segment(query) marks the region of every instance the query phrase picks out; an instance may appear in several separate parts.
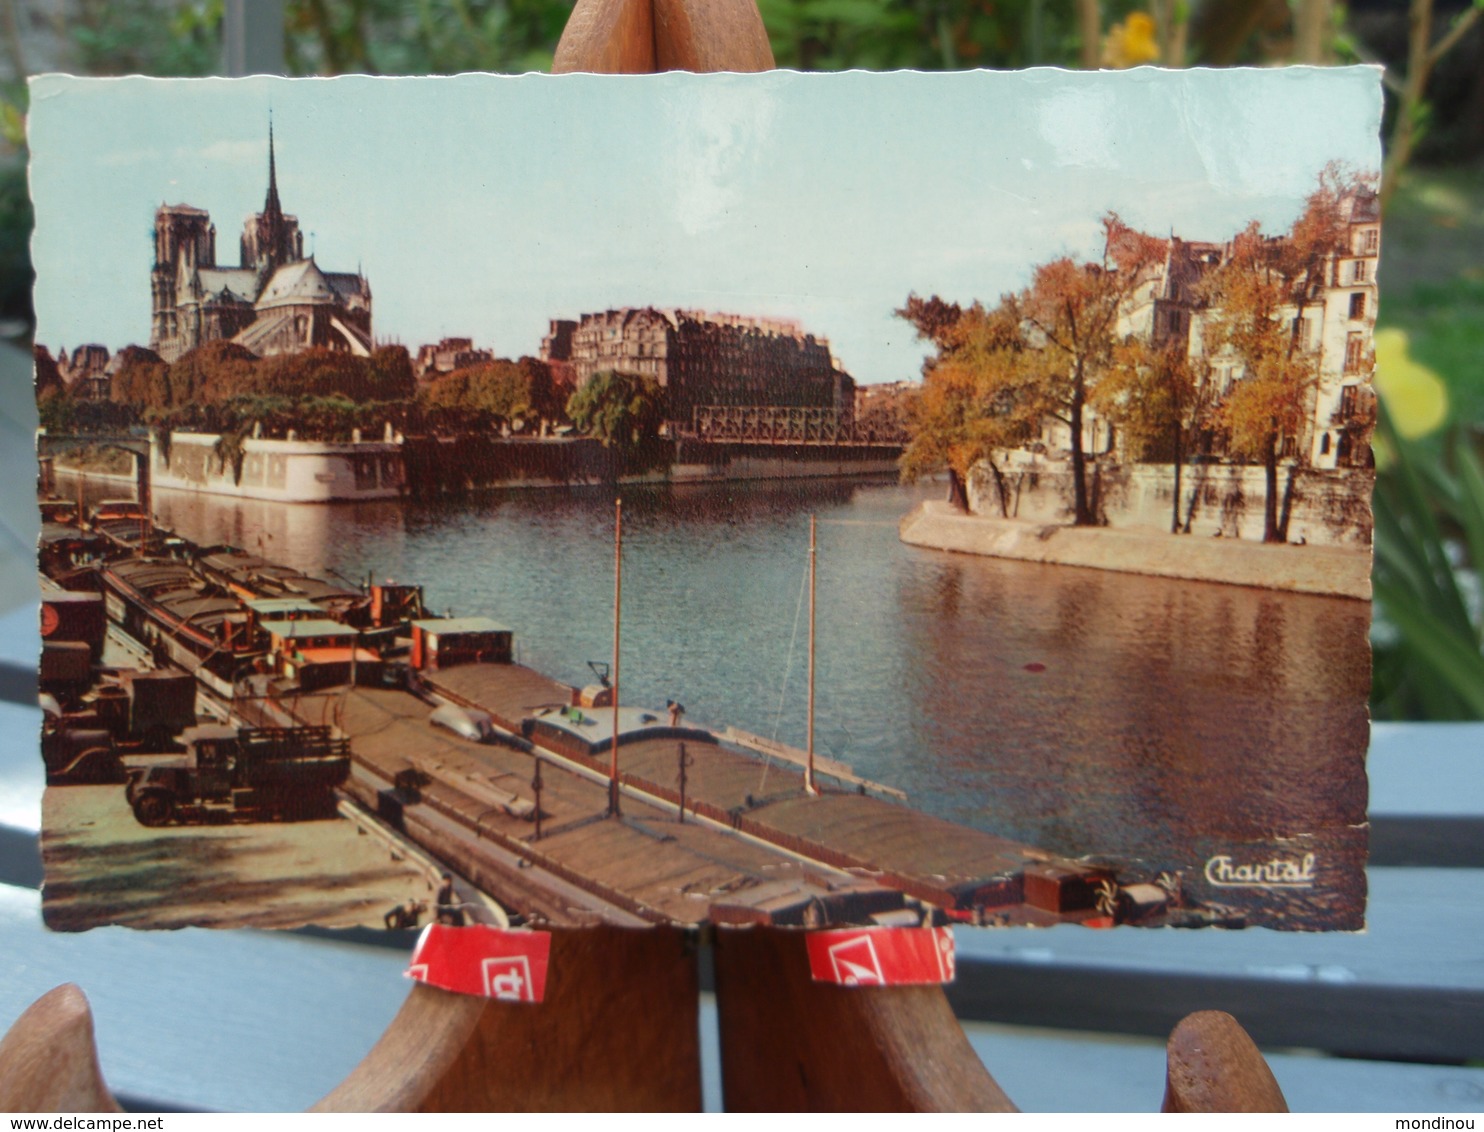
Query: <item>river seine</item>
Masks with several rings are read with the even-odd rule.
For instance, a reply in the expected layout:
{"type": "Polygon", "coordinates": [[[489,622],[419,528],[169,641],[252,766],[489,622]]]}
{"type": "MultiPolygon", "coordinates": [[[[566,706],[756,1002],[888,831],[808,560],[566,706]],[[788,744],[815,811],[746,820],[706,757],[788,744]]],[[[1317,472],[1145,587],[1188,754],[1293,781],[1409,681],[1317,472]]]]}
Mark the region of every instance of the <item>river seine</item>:
{"type": "MultiPolygon", "coordinates": [[[[625,488],[622,689],[625,702],[682,701],[692,722],[736,725],[799,747],[804,744],[809,514],[819,517],[816,749],[908,794],[913,806],[1067,855],[1107,859],[1133,880],[1178,870],[1189,892],[1246,911],[1251,922],[1302,928],[1359,928],[1364,904],[1369,605],[1353,601],[942,553],[900,544],[896,523],[914,504],[942,487],[856,481],[803,481],[787,484],[625,488]]],[[[446,503],[276,504],[159,492],[154,505],[161,522],[200,542],[228,542],[307,571],[422,581],[430,608],[491,616],[515,629],[522,662],[576,684],[593,681],[586,662],[611,657],[614,493],[611,488],[498,492],[446,503]]]]}

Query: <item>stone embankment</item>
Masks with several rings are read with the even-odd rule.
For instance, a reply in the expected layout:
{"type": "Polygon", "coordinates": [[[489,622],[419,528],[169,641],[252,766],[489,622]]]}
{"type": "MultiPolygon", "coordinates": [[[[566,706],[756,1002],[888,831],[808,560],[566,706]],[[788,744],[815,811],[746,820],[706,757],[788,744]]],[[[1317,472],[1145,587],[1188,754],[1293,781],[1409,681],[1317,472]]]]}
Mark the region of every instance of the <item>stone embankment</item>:
{"type": "Polygon", "coordinates": [[[1102,527],[1074,527],[966,514],[946,502],[927,500],[901,520],[900,538],[909,545],[1034,562],[1114,570],[1155,576],[1234,584],[1286,591],[1369,600],[1371,596],[1371,555],[1368,550],[1317,546],[1272,545],[1225,538],[1200,537],[1102,527]]]}

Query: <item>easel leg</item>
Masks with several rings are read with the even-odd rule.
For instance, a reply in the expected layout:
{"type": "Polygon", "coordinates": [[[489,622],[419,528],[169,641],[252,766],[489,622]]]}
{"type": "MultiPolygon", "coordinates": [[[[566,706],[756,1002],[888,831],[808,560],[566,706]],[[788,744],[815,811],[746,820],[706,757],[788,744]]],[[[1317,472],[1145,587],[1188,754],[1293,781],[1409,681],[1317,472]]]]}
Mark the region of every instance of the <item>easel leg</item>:
{"type": "Polygon", "coordinates": [[[80,988],[69,984],[55,988],[32,1005],[0,1040],[0,1112],[121,1112],[104,1082],[99,1068],[91,1010],[80,988]]]}
{"type": "Polygon", "coordinates": [[[738,1111],[1017,1111],[975,1055],[940,987],[848,988],[811,981],[804,932],[758,928],[716,931],[716,977],[725,1109],[738,1111]]]}
{"type": "Polygon", "coordinates": [[[623,929],[597,927],[553,932],[546,1000],[538,1005],[515,1004],[465,997],[419,985],[380,1041],[342,1084],[315,1107],[320,1111],[698,1111],[701,1105],[697,964],[694,942],[679,928],[623,929]]]}

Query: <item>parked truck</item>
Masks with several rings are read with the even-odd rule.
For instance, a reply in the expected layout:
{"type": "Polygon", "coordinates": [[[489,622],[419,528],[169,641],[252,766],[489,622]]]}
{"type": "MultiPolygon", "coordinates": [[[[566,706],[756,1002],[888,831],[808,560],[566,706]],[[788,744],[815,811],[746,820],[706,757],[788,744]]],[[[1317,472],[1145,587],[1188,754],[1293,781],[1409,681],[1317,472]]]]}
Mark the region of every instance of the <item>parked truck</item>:
{"type": "Polygon", "coordinates": [[[334,791],[350,774],[349,744],[329,727],[237,728],[220,725],[198,725],[180,734],[183,753],[165,754],[143,766],[131,766],[125,795],[137,820],[145,826],[161,826],[176,820],[202,820],[212,813],[247,813],[257,817],[311,816],[334,811],[334,791]]]}
{"type": "MultiPolygon", "coordinates": [[[[172,669],[149,671],[110,669],[98,685],[78,699],[72,700],[68,711],[54,694],[43,692],[40,699],[44,712],[41,745],[49,785],[125,783],[125,760],[142,752],[173,753],[182,749],[173,737],[196,723],[196,683],[191,674],[172,669]]],[[[86,645],[74,644],[67,647],[85,649],[86,645]]]]}

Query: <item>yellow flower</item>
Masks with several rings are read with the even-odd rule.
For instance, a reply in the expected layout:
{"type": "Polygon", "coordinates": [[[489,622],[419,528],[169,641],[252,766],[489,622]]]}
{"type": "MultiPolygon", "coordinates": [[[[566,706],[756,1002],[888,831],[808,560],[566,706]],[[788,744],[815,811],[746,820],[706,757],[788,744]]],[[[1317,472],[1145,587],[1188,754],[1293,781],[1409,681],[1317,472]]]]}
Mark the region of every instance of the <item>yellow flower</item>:
{"type": "Polygon", "coordinates": [[[1407,333],[1399,329],[1388,328],[1377,331],[1374,336],[1376,367],[1374,383],[1399,434],[1405,439],[1416,439],[1437,430],[1443,423],[1448,414],[1448,391],[1436,372],[1409,356],[1407,333]]]}
{"type": "Polygon", "coordinates": [[[1104,40],[1102,62],[1105,67],[1116,68],[1126,68],[1159,61],[1160,49],[1156,39],[1156,25],[1152,16],[1144,12],[1135,12],[1130,14],[1124,22],[1113,26],[1104,40]]]}

